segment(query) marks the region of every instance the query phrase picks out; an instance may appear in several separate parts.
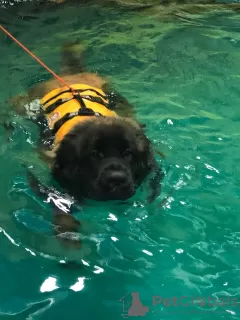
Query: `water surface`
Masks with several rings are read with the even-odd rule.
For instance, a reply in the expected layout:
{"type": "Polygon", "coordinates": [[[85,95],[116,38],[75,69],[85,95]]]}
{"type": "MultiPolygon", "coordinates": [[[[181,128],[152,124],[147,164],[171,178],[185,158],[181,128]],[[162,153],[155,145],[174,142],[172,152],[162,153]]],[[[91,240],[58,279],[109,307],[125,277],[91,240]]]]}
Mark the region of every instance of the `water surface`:
{"type": "MultiPolygon", "coordinates": [[[[139,292],[141,302],[150,309],[142,319],[221,319],[239,319],[239,307],[232,304],[230,299],[239,299],[239,267],[240,219],[238,215],[239,201],[239,159],[240,81],[239,36],[240,24],[238,15],[230,12],[201,16],[185,16],[173,21],[163,22],[155,17],[91,6],[81,7],[67,6],[58,10],[33,14],[30,19],[20,17],[2,21],[12,33],[56,72],[60,70],[60,49],[63,42],[74,39],[82,40],[87,49],[86,62],[89,70],[108,76],[113,85],[135,105],[138,119],[147,124],[147,135],[166,155],[164,166],[166,173],[162,194],[155,204],[148,208],[139,198],[136,205],[92,205],[80,209],[76,216],[86,223],[84,249],[67,251],[55,240],[51,226],[51,211],[47,204],[33,195],[27,183],[22,163],[33,166],[34,171],[44,182],[49,180],[48,170],[35,153],[38,132],[36,126],[16,116],[17,129],[6,145],[4,129],[0,130],[1,148],[1,191],[0,235],[1,239],[0,310],[3,320],[12,314],[18,319],[50,319],[54,317],[76,319],[121,319],[127,312],[132,296],[125,297],[125,310],[120,299],[128,293],[139,292]],[[173,298],[182,296],[202,300],[189,306],[174,306],[173,298]],[[58,262],[73,259],[82,264],[79,268],[71,269],[65,268],[58,262]],[[175,192],[163,208],[159,208],[158,204],[174,185],[175,192]],[[152,296],[159,296],[172,300],[153,306],[152,296]],[[218,297],[227,299],[220,305],[215,305],[218,297]],[[209,298],[213,299],[209,302],[202,303],[209,298]]],[[[8,110],[7,99],[28,89],[32,85],[50,78],[48,73],[10,40],[0,33],[0,59],[1,115],[8,110]]]]}

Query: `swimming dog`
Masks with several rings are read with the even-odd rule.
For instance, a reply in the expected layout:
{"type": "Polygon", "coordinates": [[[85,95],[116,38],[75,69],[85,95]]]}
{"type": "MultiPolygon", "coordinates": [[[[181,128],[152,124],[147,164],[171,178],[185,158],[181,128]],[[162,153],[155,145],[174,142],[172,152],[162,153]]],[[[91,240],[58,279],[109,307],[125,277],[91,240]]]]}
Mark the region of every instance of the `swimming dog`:
{"type": "MultiPolygon", "coordinates": [[[[143,181],[148,180],[149,192],[148,201],[152,202],[161,192],[161,181],[164,175],[162,169],[156,161],[151,141],[147,138],[143,126],[136,120],[133,106],[123,97],[119,93],[114,91],[105,78],[87,71],[83,63],[82,52],[78,52],[79,44],[75,43],[70,43],[63,46],[62,53],[62,67],[61,77],[71,88],[67,87],[56,79],[50,80],[33,86],[28,92],[13,98],[11,104],[19,114],[25,115],[40,126],[40,135],[39,148],[41,156],[48,162],[53,177],[65,191],[78,201],[86,198],[99,201],[118,200],[126,200],[131,198],[143,181]]],[[[76,228],[68,226],[73,224],[73,220],[67,214],[67,218],[58,218],[58,223],[64,230],[76,228]]]]}

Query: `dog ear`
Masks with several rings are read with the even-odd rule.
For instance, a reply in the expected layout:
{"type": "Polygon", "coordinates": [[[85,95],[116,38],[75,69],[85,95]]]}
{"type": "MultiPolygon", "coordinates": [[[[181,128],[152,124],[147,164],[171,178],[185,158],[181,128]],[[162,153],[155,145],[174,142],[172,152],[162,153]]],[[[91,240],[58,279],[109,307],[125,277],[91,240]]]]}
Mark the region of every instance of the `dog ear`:
{"type": "Polygon", "coordinates": [[[66,136],[54,153],[56,154],[54,161],[53,170],[53,175],[56,177],[60,177],[67,180],[71,180],[75,176],[79,159],[78,153],[80,148],[81,142],[82,141],[77,140],[74,134],[68,134],[70,135],[66,136]]]}
{"type": "Polygon", "coordinates": [[[148,198],[148,203],[151,203],[160,195],[161,191],[161,181],[163,180],[164,176],[164,174],[161,168],[156,168],[153,172],[153,177],[150,178],[149,185],[149,190],[150,192],[148,198]]]}
{"type": "Polygon", "coordinates": [[[161,182],[164,177],[164,173],[161,168],[158,164],[154,156],[154,149],[153,149],[151,141],[147,138],[142,129],[140,129],[137,133],[137,140],[138,148],[139,152],[143,154],[145,159],[144,163],[146,160],[147,162],[148,171],[150,175],[150,176],[148,180],[148,188],[149,192],[148,199],[147,198],[148,203],[151,203],[160,195],[161,191],[161,182]]]}
{"type": "Polygon", "coordinates": [[[149,180],[148,183],[149,192],[148,199],[147,198],[148,203],[151,203],[160,195],[161,191],[161,183],[164,177],[164,173],[162,169],[155,160],[153,152],[151,152],[149,162],[149,166],[151,171],[151,175],[149,180]]]}

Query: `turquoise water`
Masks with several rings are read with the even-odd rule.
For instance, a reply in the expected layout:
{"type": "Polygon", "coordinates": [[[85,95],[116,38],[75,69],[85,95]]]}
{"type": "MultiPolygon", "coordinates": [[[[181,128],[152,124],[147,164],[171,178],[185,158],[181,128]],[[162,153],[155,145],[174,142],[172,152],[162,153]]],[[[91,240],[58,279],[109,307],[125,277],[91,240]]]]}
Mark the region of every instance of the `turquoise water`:
{"type": "MultiPolygon", "coordinates": [[[[133,205],[92,205],[79,209],[76,215],[83,224],[84,244],[82,250],[68,250],[62,247],[53,236],[51,226],[51,211],[47,204],[34,196],[27,184],[22,163],[33,166],[34,171],[44,182],[49,180],[47,167],[37,159],[35,149],[38,133],[34,125],[21,118],[13,117],[18,126],[7,145],[4,129],[0,129],[1,147],[0,164],[1,168],[0,257],[0,317],[22,319],[120,319],[126,316],[131,302],[131,295],[124,297],[124,308],[120,299],[129,293],[138,292],[142,303],[150,309],[141,319],[239,319],[239,306],[233,303],[239,300],[240,279],[239,274],[240,265],[239,250],[240,241],[239,194],[239,170],[240,70],[240,22],[238,14],[229,12],[195,16],[180,15],[179,19],[163,22],[157,17],[119,12],[95,6],[77,8],[69,6],[49,13],[19,14],[18,18],[2,17],[2,22],[14,35],[55,70],[59,72],[60,48],[62,43],[69,39],[81,39],[87,48],[86,62],[90,70],[108,76],[114,86],[136,106],[138,119],[147,124],[147,134],[166,155],[164,166],[166,173],[162,195],[150,208],[139,200],[133,205]],[[173,187],[175,191],[163,208],[157,205],[173,187]],[[74,268],[64,268],[64,261],[75,259],[80,264],[74,268]],[[154,305],[159,299],[152,296],[159,296],[171,299],[154,305]],[[178,300],[177,307],[174,303],[174,296],[178,300]],[[222,299],[221,306],[217,298],[222,299]]],[[[10,40],[0,33],[0,58],[1,116],[8,111],[7,99],[26,90],[33,84],[50,78],[46,72],[10,40]]]]}

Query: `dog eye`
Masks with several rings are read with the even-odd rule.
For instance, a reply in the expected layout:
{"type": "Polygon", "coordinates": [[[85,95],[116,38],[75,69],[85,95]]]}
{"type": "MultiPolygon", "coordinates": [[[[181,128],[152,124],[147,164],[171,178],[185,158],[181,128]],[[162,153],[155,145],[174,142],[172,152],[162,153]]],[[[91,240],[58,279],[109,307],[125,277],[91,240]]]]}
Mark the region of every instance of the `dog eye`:
{"type": "Polygon", "coordinates": [[[104,154],[96,150],[93,150],[91,154],[93,157],[102,159],[103,157],[104,159],[104,154]]]}
{"type": "Polygon", "coordinates": [[[131,157],[132,155],[132,153],[130,149],[126,149],[123,154],[124,157],[127,158],[131,157]]]}

